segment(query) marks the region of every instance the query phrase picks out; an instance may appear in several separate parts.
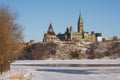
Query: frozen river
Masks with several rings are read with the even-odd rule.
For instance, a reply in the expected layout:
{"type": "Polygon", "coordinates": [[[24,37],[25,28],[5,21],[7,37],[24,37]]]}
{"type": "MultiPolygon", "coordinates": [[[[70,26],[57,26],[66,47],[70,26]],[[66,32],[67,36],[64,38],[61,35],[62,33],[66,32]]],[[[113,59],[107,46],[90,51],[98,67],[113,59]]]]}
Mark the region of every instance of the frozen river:
{"type": "MultiPolygon", "coordinates": [[[[32,74],[32,80],[120,80],[120,60],[69,60],[65,61],[67,60],[57,61],[59,60],[54,61],[50,60],[44,61],[45,60],[41,61],[37,60],[29,61],[30,60],[26,61],[17,61],[12,64],[11,67],[12,70],[10,71],[13,71],[11,75],[14,74],[26,74],[27,72],[31,72],[32,74]]],[[[3,79],[6,80],[8,79],[3,79]]]]}
{"type": "Polygon", "coordinates": [[[20,69],[21,73],[24,73],[25,71],[26,70],[32,72],[33,75],[32,80],[94,80],[92,79],[97,80],[120,80],[120,60],[59,60],[61,61],[57,60],[50,60],[44,61],[35,60],[31,61],[17,61],[14,63],[12,67],[14,67],[16,69],[20,69]]]}

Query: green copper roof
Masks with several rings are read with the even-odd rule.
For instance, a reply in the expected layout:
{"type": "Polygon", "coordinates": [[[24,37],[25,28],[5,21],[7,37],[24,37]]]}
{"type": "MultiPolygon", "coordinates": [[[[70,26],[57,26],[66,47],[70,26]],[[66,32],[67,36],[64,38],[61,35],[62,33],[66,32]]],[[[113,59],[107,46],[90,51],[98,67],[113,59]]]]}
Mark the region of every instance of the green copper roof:
{"type": "Polygon", "coordinates": [[[76,32],[75,32],[71,35],[75,35],[78,36],[82,35],[82,33],[76,32]]]}

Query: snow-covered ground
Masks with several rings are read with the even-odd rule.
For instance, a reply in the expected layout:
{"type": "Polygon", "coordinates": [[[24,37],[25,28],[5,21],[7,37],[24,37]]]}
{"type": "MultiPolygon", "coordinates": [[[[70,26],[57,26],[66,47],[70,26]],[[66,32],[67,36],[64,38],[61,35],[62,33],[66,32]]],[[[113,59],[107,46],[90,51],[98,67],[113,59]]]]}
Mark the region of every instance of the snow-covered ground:
{"type": "Polygon", "coordinates": [[[120,64],[120,59],[117,59],[113,60],[115,59],[111,60],[102,60],[96,59],[92,60],[88,60],[84,59],[86,60],[18,60],[13,63],[14,64],[120,64]]]}
{"type": "Polygon", "coordinates": [[[0,80],[10,80],[8,79],[10,75],[17,75],[15,74],[19,75],[23,74],[24,75],[28,73],[29,72],[33,73],[32,74],[32,80],[120,80],[120,61],[119,59],[117,60],[27,60],[17,61],[11,64],[11,71],[10,71],[6,73],[4,73],[4,75],[0,77],[0,80]],[[98,65],[103,64],[101,65],[106,64],[112,64],[113,66],[84,66],[79,67],[63,66],[49,67],[51,66],[40,66],[37,64],[87,64],[85,65],[89,64],[93,64],[97,65],[98,63],[98,65]],[[25,64],[34,64],[34,66],[25,66],[25,64]],[[119,66],[115,66],[113,65],[117,65],[119,66]],[[35,66],[36,65],[38,66],[35,66]]]}

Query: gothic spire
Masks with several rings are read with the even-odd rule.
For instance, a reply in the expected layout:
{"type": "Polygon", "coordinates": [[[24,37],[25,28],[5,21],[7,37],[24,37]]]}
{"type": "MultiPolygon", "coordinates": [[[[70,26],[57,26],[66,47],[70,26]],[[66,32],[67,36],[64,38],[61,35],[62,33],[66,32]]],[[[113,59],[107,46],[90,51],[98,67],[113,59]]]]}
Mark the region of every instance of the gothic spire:
{"type": "Polygon", "coordinates": [[[81,32],[82,34],[83,30],[83,21],[81,13],[80,13],[78,21],[78,32],[81,32]]]}
{"type": "Polygon", "coordinates": [[[81,13],[79,15],[79,23],[83,23],[83,21],[81,13]]]}

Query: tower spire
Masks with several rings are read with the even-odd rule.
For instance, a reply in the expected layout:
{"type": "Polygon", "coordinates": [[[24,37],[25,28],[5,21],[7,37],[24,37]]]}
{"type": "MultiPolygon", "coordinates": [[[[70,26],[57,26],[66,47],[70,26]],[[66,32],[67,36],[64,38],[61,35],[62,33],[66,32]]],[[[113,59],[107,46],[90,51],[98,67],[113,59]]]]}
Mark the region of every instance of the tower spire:
{"type": "Polygon", "coordinates": [[[55,33],[53,29],[53,27],[51,22],[50,20],[50,25],[49,25],[47,33],[51,35],[55,35],[55,33]]]}
{"type": "Polygon", "coordinates": [[[52,24],[51,20],[50,19],[50,24],[52,24]]]}
{"type": "Polygon", "coordinates": [[[83,31],[83,21],[82,16],[80,11],[78,22],[78,32],[82,33],[83,31]]]}
{"type": "Polygon", "coordinates": [[[53,27],[51,22],[50,20],[49,30],[50,28],[53,29],[53,27]]]}
{"type": "Polygon", "coordinates": [[[83,21],[81,13],[80,14],[79,19],[80,17],[80,23],[83,23],[83,21]]]}

